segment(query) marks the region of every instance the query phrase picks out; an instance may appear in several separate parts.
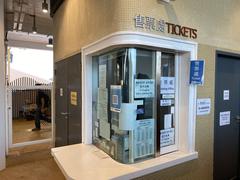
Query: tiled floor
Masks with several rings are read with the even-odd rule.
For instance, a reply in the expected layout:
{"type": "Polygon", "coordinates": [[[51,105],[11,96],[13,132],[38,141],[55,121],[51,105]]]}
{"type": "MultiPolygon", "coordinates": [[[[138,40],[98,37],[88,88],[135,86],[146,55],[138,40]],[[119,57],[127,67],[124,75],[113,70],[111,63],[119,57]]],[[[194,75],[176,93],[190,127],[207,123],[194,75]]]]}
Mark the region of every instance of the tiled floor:
{"type": "Polygon", "coordinates": [[[35,145],[29,146],[22,148],[16,148],[11,150],[8,157],[7,158],[7,167],[4,171],[0,171],[0,179],[3,180],[64,180],[65,178],[56,164],[50,153],[50,144],[43,144],[41,145],[35,145]]]}

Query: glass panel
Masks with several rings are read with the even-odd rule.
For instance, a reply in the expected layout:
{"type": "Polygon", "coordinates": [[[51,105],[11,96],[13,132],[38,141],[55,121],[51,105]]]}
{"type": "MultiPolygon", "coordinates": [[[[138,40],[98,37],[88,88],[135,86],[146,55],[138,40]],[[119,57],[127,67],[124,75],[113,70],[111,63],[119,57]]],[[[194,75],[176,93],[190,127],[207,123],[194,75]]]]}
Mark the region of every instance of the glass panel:
{"type": "Polygon", "coordinates": [[[119,118],[121,107],[121,103],[128,102],[129,98],[128,74],[129,72],[128,67],[129,61],[128,63],[127,49],[121,49],[116,51],[102,55],[98,57],[93,57],[93,143],[112,157],[120,162],[127,163],[129,162],[129,146],[128,142],[129,136],[129,131],[119,128],[120,125],[119,118]]]}
{"type": "Polygon", "coordinates": [[[93,143],[112,157],[118,161],[124,163],[131,163],[137,160],[145,158],[154,155],[154,144],[155,140],[154,129],[154,113],[155,83],[155,67],[154,63],[155,61],[154,52],[132,48],[128,48],[124,49],[121,49],[93,58],[93,139],[93,143]]]}
{"type": "Polygon", "coordinates": [[[136,160],[153,155],[155,152],[155,119],[154,115],[156,106],[155,105],[155,52],[153,51],[145,50],[141,49],[137,49],[136,71],[135,88],[135,96],[134,101],[138,104],[137,109],[137,117],[135,133],[134,140],[135,138],[135,151],[134,156],[136,160]]]}
{"type": "Polygon", "coordinates": [[[112,157],[118,161],[124,163],[131,163],[154,156],[161,148],[167,147],[175,144],[175,58],[174,54],[162,53],[158,54],[154,51],[137,48],[123,48],[93,58],[93,116],[93,143],[112,157]],[[156,137],[156,123],[158,126],[158,132],[156,137]]]}
{"type": "Polygon", "coordinates": [[[161,67],[160,88],[160,105],[159,112],[158,112],[160,116],[160,146],[161,148],[176,144],[175,143],[175,94],[176,96],[175,89],[175,58],[174,54],[162,53],[161,62],[161,67]]]}

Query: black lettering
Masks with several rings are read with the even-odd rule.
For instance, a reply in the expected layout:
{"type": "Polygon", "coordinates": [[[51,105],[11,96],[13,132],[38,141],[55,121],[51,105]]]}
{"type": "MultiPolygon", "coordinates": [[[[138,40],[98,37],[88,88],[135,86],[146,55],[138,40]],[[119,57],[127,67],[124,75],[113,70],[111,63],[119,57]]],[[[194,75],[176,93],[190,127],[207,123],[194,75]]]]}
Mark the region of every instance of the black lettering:
{"type": "Polygon", "coordinates": [[[193,29],[193,34],[192,38],[195,39],[197,38],[197,29],[193,29]]]}

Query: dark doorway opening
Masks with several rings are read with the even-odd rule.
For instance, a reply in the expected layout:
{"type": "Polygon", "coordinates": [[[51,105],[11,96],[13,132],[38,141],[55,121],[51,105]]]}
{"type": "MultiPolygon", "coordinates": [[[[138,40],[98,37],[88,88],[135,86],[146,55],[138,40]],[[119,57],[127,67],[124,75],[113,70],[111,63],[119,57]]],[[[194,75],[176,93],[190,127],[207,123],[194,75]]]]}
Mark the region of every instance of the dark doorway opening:
{"type": "Polygon", "coordinates": [[[215,110],[214,133],[214,180],[226,180],[239,179],[239,143],[240,109],[240,55],[238,55],[222,52],[216,52],[216,69],[215,92],[215,110]]]}

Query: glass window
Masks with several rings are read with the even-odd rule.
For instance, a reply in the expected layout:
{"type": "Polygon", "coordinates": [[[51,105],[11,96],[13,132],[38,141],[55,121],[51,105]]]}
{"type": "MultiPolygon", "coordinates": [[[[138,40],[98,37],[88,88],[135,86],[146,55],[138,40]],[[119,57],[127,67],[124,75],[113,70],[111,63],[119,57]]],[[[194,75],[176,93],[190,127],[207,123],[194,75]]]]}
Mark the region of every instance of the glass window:
{"type": "Polygon", "coordinates": [[[156,51],[148,50],[137,48],[122,48],[93,58],[93,83],[92,81],[93,91],[93,143],[116,160],[123,163],[131,163],[151,157],[154,157],[161,148],[175,144],[175,119],[174,115],[175,107],[175,69],[174,54],[162,54],[160,61],[160,66],[158,66],[156,51]],[[173,138],[167,139],[168,135],[173,135],[173,138]],[[167,84],[161,84],[167,82],[167,84]]]}

